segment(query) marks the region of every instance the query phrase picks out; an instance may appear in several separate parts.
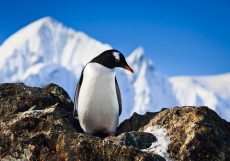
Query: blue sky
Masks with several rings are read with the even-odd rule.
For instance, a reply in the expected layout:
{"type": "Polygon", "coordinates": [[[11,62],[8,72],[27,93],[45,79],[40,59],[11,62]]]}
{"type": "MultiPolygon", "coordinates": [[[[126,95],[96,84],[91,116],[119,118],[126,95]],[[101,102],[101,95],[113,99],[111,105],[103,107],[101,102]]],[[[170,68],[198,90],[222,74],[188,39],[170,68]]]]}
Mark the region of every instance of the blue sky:
{"type": "Polygon", "coordinates": [[[45,16],[50,16],[70,27],[76,30],[80,30],[97,39],[112,46],[127,55],[133,51],[136,47],[141,46],[145,49],[145,54],[153,60],[157,69],[162,73],[169,76],[180,75],[206,75],[230,72],[230,1],[226,0],[158,0],[126,1],[118,0],[114,1],[54,0],[45,1],[39,0],[28,1],[24,0],[7,0],[0,3],[0,45],[8,37],[19,29],[33,21],[45,16]]]}

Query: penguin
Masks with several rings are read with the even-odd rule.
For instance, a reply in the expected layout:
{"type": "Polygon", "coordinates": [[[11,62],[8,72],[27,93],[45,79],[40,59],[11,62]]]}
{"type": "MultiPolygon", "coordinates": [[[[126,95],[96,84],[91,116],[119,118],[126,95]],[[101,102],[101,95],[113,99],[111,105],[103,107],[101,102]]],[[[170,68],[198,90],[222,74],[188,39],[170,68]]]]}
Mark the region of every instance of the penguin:
{"type": "Polygon", "coordinates": [[[122,111],[122,103],[120,90],[118,84],[115,73],[115,68],[120,67],[125,69],[132,73],[134,72],[131,67],[127,63],[124,56],[120,51],[114,49],[110,49],[103,52],[94,58],[86,64],[81,73],[81,75],[76,88],[74,100],[74,114],[77,106],[78,107],[77,111],[80,124],[81,127],[86,134],[102,137],[110,136],[114,136],[116,134],[116,130],[118,123],[119,117],[122,111]]]}

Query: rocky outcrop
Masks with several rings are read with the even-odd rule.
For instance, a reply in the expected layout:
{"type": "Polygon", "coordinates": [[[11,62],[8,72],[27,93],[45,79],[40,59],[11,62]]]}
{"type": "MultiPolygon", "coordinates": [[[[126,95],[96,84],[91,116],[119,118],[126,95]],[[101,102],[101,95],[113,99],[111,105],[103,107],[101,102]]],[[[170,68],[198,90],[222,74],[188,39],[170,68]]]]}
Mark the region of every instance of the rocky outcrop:
{"type": "Polygon", "coordinates": [[[37,110],[42,110],[57,103],[64,109],[68,112],[72,112],[73,110],[73,103],[67,93],[60,87],[54,84],[50,84],[41,89],[42,88],[32,87],[28,87],[21,83],[17,84],[5,83],[7,84],[1,84],[0,87],[0,116],[9,116],[10,114],[14,114],[19,112],[23,112],[28,110],[31,108],[33,108],[37,110]]]}
{"type": "MultiPolygon", "coordinates": [[[[83,134],[77,119],[72,117],[73,105],[67,93],[60,87],[51,83],[43,88],[28,87],[23,84],[2,84],[0,87],[0,160],[64,160],[101,161],[114,160],[118,161],[122,160],[126,161],[127,160],[153,160],[160,161],[165,159],[156,154],[144,152],[132,146],[127,146],[120,140],[114,140],[109,138],[103,139],[83,134]]],[[[141,146],[148,146],[146,145],[140,145],[141,146]]]]}
{"type": "Polygon", "coordinates": [[[172,109],[164,109],[157,113],[147,113],[144,115],[139,115],[135,113],[133,115],[130,119],[124,121],[119,127],[118,132],[127,132],[134,129],[138,131],[145,131],[150,127],[158,127],[163,128],[167,130],[167,135],[170,141],[168,145],[168,149],[169,157],[174,160],[179,160],[183,161],[190,160],[196,161],[200,160],[205,161],[225,161],[230,160],[230,123],[222,119],[212,110],[204,106],[200,107],[188,106],[182,107],[176,107],[172,109]],[[135,126],[136,122],[145,122],[140,126],[135,126]]]}
{"type": "Polygon", "coordinates": [[[114,160],[118,161],[123,160],[157,160],[194,160],[210,160],[230,160],[230,123],[222,119],[213,111],[207,107],[176,107],[172,109],[162,109],[162,111],[154,113],[149,112],[144,115],[140,115],[135,113],[128,119],[121,123],[117,130],[117,137],[100,138],[84,134],[81,129],[78,120],[72,116],[73,104],[68,95],[62,88],[54,84],[50,84],[42,88],[28,87],[23,84],[0,84],[0,160],[97,160],[114,160]]]}

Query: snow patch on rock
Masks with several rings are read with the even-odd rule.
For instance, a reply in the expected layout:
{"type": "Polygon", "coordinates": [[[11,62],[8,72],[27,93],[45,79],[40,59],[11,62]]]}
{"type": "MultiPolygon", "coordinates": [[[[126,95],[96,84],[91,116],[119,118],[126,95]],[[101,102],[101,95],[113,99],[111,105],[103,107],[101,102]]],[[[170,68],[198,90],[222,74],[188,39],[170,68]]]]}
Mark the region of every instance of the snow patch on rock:
{"type": "Polygon", "coordinates": [[[157,140],[157,141],[152,143],[152,144],[149,148],[145,149],[143,149],[143,151],[148,152],[152,152],[156,153],[164,158],[168,161],[172,161],[171,160],[169,157],[169,155],[167,151],[168,151],[168,146],[170,142],[170,140],[168,136],[167,135],[167,129],[159,126],[151,126],[153,127],[149,127],[144,130],[144,132],[150,133],[155,136],[156,136],[157,140]]]}

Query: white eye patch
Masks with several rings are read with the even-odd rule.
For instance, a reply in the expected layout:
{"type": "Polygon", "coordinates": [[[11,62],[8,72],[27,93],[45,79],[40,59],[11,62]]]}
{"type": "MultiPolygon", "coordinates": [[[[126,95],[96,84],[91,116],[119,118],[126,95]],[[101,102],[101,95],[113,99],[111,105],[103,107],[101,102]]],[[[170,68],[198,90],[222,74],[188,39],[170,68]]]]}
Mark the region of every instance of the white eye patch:
{"type": "Polygon", "coordinates": [[[120,61],[120,54],[117,52],[113,52],[113,54],[116,60],[119,61],[120,61]]]}

